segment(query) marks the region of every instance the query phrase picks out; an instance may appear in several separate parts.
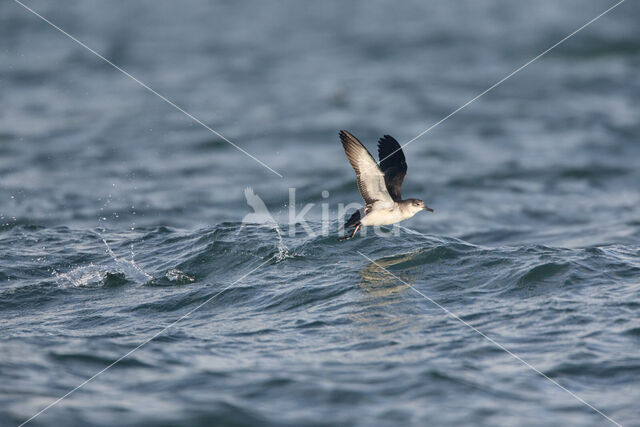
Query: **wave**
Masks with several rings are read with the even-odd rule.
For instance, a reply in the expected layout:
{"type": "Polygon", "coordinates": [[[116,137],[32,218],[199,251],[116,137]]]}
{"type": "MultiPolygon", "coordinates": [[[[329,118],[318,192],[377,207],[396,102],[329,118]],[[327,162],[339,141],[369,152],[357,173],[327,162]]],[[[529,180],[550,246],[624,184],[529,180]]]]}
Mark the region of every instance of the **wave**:
{"type": "MultiPolygon", "coordinates": [[[[156,287],[175,286],[197,287],[204,283],[230,281],[240,273],[273,257],[272,265],[283,264],[288,272],[297,269],[301,281],[317,276],[318,270],[325,269],[339,281],[359,270],[361,278],[368,275],[367,269],[372,263],[358,253],[362,253],[394,273],[410,273],[416,281],[434,285],[438,289],[457,288],[482,292],[497,292],[503,295],[542,292],[605,280],[628,279],[640,273],[637,248],[622,246],[591,247],[574,249],[529,245],[492,247],[477,245],[456,238],[423,234],[401,226],[400,235],[383,238],[371,234],[340,243],[335,234],[323,235],[323,223],[311,223],[310,227],[316,235],[292,233],[287,225],[269,226],[225,222],[211,227],[192,231],[161,227],[125,232],[114,230],[73,230],[63,227],[54,228],[18,226],[6,231],[4,237],[15,251],[6,255],[13,265],[0,271],[5,283],[3,294],[22,286],[49,286],[53,282],[59,287],[116,287],[131,285],[156,287]]],[[[267,296],[261,304],[266,310],[278,304],[294,307],[299,296],[295,292],[290,295],[279,295],[277,301],[267,296]]],[[[309,301],[315,301],[323,298],[308,290],[309,301]]],[[[332,297],[342,291],[327,291],[326,297],[332,297]]]]}

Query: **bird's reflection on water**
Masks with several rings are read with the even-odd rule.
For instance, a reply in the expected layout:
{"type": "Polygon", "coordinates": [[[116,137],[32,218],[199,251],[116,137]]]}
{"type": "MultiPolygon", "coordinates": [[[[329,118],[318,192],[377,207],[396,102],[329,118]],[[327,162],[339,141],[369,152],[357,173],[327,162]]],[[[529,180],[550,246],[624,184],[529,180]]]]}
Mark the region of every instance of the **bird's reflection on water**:
{"type": "Polygon", "coordinates": [[[389,296],[401,292],[414,283],[417,278],[416,275],[406,271],[402,272],[394,271],[390,273],[392,267],[401,264],[406,263],[418,255],[418,252],[381,258],[370,263],[360,270],[362,281],[360,285],[363,290],[376,298],[389,296]]]}
{"type": "Polygon", "coordinates": [[[401,301],[405,293],[420,277],[420,271],[410,268],[403,271],[392,267],[404,264],[412,265],[411,261],[420,254],[420,251],[410,253],[381,258],[370,263],[360,270],[361,281],[359,285],[365,296],[363,303],[364,308],[361,312],[354,314],[354,320],[363,323],[374,322],[379,329],[381,320],[390,327],[398,326],[398,322],[405,323],[407,319],[403,319],[393,310],[389,310],[388,307],[401,301]]]}

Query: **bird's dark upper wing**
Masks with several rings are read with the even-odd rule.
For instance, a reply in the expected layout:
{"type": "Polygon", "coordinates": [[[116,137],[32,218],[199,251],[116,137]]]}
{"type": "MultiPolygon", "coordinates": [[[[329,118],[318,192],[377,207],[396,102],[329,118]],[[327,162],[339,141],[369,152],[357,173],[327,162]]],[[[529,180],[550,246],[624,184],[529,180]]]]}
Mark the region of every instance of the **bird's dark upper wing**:
{"type": "Polygon", "coordinates": [[[365,147],[352,135],[349,132],[342,130],[339,135],[347,157],[356,173],[358,188],[367,206],[372,205],[377,202],[382,202],[384,205],[393,206],[393,201],[387,189],[384,175],[371,155],[365,147]]]}
{"type": "Polygon", "coordinates": [[[380,161],[380,167],[384,175],[386,187],[393,200],[397,202],[401,200],[401,187],[407,171],[407,166],[405,158],[400,145],[396,139],[389,135],[386,135],[378,141],[378,153],[380,161]]]}

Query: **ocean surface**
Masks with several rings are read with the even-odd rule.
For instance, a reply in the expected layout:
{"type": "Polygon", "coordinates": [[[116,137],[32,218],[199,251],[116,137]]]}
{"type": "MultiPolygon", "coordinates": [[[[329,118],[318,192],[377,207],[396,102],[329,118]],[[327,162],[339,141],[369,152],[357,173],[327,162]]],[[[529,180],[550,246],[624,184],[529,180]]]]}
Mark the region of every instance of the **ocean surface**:
{"type": "Polygon", "coordinates": [[[562,426],[640,425],[640,4],[628,0],[407,146],[408,173],[402,195],[424,199],[436,212],[420,214],[378,237],[372,230],[344,243],[337,240],[340,204],[362,203],[337,135],[347,128],[374,152],[377,138],[388,133],[405,143],[614,4],[610,1],[325,1],[142,1],[124,2],[27,0],[23,3],[276,171],[278,176],[12,0],[0,5],[0,425],[80,426],[409,425],[562,426]],[[244,192],[262,201],[277,223],[256,221],[244,192]],[[291,213],[302,214],[306,224],[290,224],[291,213]]]}

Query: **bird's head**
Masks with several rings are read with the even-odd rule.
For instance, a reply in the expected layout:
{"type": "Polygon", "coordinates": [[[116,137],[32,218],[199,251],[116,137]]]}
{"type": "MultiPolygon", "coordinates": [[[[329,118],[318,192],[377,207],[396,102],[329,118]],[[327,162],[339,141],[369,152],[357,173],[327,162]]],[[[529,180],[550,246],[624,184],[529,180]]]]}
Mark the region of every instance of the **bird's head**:
{"type": "Polygon", "coordinates": [[[420,211],[425,210],[429,212],[434,212],[434,210],[428,207],[422,200],[418,199],[408,199],[407,202],[410,202],[409,207],[410,209],[414,214],[420,211]]]}

